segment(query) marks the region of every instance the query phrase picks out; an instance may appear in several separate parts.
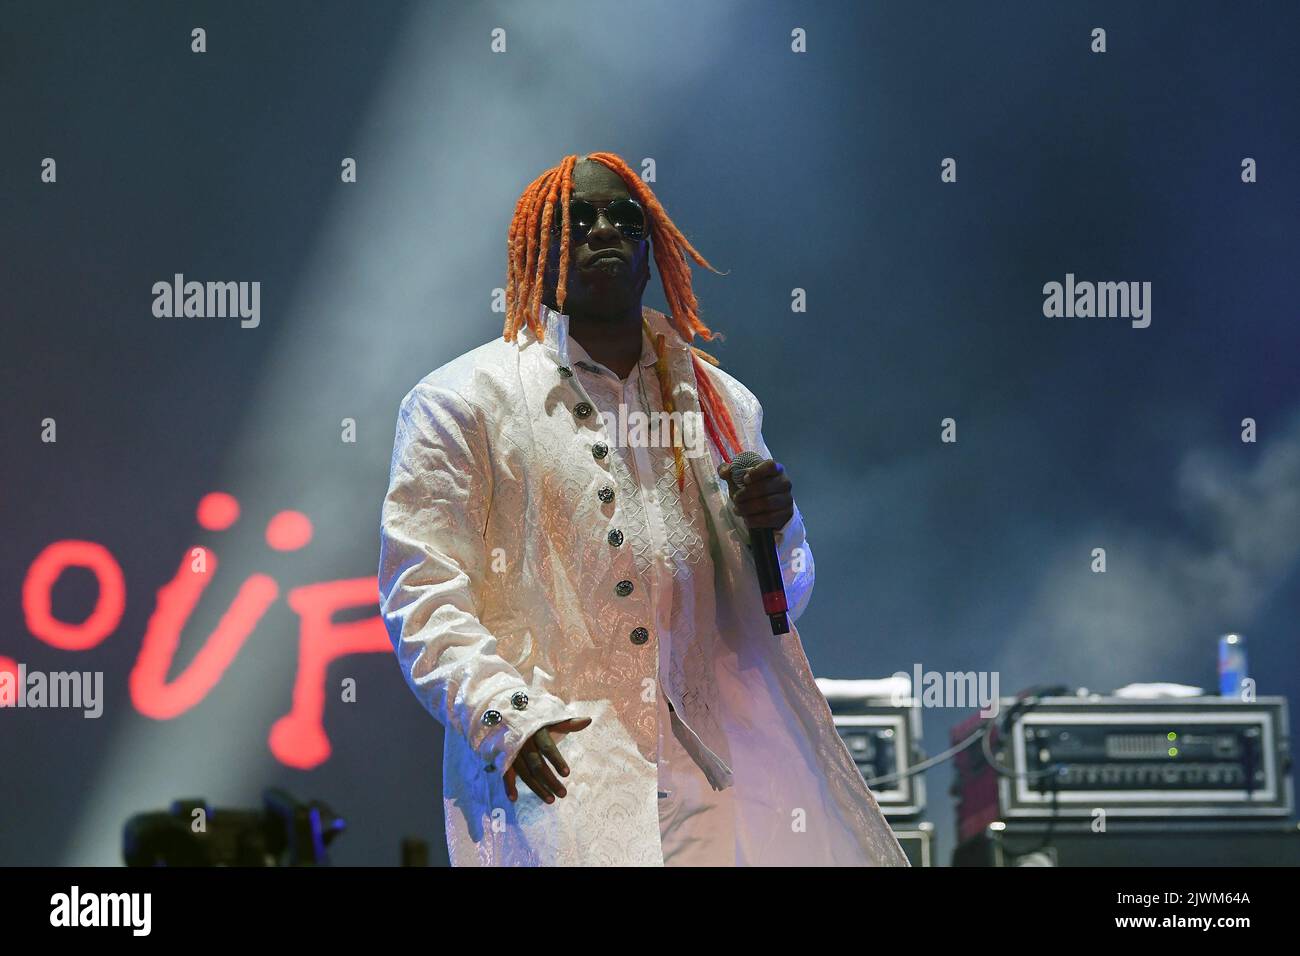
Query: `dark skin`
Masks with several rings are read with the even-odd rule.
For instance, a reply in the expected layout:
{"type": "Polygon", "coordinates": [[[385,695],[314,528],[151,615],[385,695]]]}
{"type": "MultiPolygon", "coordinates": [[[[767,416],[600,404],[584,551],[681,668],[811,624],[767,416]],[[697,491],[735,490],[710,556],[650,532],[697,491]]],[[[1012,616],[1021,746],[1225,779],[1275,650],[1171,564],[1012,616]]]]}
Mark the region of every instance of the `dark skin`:
{"type": "MultiPolygon", "coordinates": [[[[633,240],[623,236],[604,214],[603,207],[614,199],[630,197],[626,185],[615,172],[595,161],[581,160],[575,165],[572,198],[590,200],[601,213],[585,239],[571,244],[564,311],[569,317],[569,332],[595,360],[625,380],[636,366],[642,351],[642,295],[650,277],[650,239],[633,240]]],[[[592,718],[574,718],[552,724],[537,731],[524,745],[503,778],[510,801],[518,800],[517,781],[521,780],[548,805],[568,795],[560,778],[571,774],[557,744],[567,734],[587,728],[592,718]]],[[[793,487],[782,466],[771,458],[750,470],[732,495],[732,506],[750,528],[783,528],[794,512],[793,487]]],[[[542,300],[558,312],[555,294],[559,269],[559,236],[552,238],[542,300]]],[[[724,465],[718,474],[730,483],[730,465],[724,465]]]]}
{"type": "MultiPolygon", "coordinates": [[[[631,197],[622,179],[608,167],[593,161],[579,161],[575,166],[572,199],[591,201],[602,213],[584,241],[571,243],[564,312],[569,316],[569,332],[595,360],[625,379],[636,366],[642,349],[642,295],[650,277],[650,238],[635,240],[625,237],[609,220],[601,208],[612,200],[631,197]]],[[[542,299],[549,308],[557,310],[556,293],[560,256],[560,236],[552,237],[542,299]]]]}

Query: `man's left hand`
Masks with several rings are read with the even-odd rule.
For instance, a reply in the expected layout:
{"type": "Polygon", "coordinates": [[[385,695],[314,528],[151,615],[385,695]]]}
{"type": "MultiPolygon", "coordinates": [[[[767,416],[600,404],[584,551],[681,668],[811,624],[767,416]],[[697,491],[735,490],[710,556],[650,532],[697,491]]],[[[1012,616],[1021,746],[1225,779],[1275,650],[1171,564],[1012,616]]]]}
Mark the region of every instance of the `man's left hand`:
{"type": "MultiPolygon", "coordinates": [[[[735,511],[742,517],[749,528],[768,528],[779,530],[790,520],[794,512],[793,486],[782,465],[772,459],[767,459],[743,474],[739,490],[732,490],[732,500],[735,511]]],[[[730,484],[731,466],[729,462],[720,469],[719,475],[730,484]]]]}

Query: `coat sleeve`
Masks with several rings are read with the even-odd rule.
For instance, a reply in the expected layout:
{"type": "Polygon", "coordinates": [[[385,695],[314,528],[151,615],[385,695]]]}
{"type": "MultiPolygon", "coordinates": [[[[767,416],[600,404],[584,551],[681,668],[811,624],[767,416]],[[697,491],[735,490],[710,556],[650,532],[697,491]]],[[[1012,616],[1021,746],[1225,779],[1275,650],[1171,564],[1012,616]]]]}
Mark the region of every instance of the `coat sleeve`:
{"type": "Polygon", "coordinates": [[[492,493],[487,432],[475,408],[456,392],[426,382],[416,386],[402,401],[397,424],[389,486],[382,508],[379,583],[381,613],[406,680],[423,706],[451,732],[462,734],[481,759],[485,770],[506,771],[527,739],[540,728],[576,716],[562,699],[530,688],[518,670],[498,653],[497,639],[480,620],[482,582],[490,570],[484,535],[492,493]]]}
{"type": "MultiPolygon", "coordinates": [[[[810,600],[815,578],[815,567],[802,516],[796,500],[792,517],[775,535],[778,556],[782,572],[790,621],[797,621],[810,600]]],[[[762,433],[763,408],[755,395],[736,380],[731,378],[742,398],[746,402],[747,430],[754,436],[751,450],[760,455],[764,460],[775,457],[768,448],[762,433]]],[[[739,519],[739,524],[743,528],[743,519],[739,519]]]]}

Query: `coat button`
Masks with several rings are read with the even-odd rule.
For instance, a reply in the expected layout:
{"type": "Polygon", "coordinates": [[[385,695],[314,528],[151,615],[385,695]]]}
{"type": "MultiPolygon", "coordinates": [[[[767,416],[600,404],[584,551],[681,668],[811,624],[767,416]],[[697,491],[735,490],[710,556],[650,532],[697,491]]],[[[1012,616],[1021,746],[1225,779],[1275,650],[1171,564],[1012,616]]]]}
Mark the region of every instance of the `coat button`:
{"type": "Polygon", "coordinates": [[[614,490],[608,486],[603,486],[598,490],[597,494],[600,501],[607,503],[613,500],[614,496],[614,490]]]}
{"type": "Polygon", "coordinates": [[[628,580],[623,580],[618,582],[615,589],[617,594],[620,596],[627,596],[632,593],[634,586],[632,582],[628,580]]]}
{"type": "Polygon", "coordinates": [[[502,717],[499,711],[490,709],[485,712],[482,718],[482,723],[487,726],[494,726],[500,722],[502,717]]]}
{"type": "Polygon", "coordinates": [[[571,378],[573,374],[572,370],[568,367],[560,366],[558,370],[559,375],[563,378],[571,378]]]}
{"type": "Polygon", "coordinates": [[[617,547],[623,543],[624,539],[623,533],[617,529],[613,529],[608,534],[607,539],[610,545],[617,547]]]}
{"type": "Polygon", "coordinates": [[[575,405],[573,410],[575,415],[580,419],[584,419],[590,416],[593,411],[593,407],[588,402],[580,402],[575,405]]]}
{"type": "Polygon", "coordinates": [[[513,694],[511,698],[511,705],[517,710],[523,710],[527,708],[529,699],[526,693],[521,691],[513,694]]]}
{"type": "Polygon", "coordinates": [[[638,627],[631,631],[630,638],[632,643],[636,645],[644,645],[649,639],[649,631],[644,627],[638,627]]]}
{"type": "Polygon", "coordinates": [[[592,447],[592,453],[595,459],[599,460],[603,459],[607,456],[609,449],[607,444],[603,442],[597,442],[592,447]]]}

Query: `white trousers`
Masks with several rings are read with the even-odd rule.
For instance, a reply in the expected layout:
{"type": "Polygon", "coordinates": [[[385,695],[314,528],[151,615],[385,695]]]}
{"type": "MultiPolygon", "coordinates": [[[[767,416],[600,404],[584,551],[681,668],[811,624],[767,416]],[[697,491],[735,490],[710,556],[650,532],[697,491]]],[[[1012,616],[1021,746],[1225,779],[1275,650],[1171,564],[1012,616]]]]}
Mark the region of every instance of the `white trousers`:
{"type": "Polygon", "coordinates": [[[693,754],[695,743],[691,734],[668,707],[665,696],[660,692],[659,697],[659,815],[664,866],[734,866],[738,864],[734,826],[734,786],[715,792],[693,754]]]}

